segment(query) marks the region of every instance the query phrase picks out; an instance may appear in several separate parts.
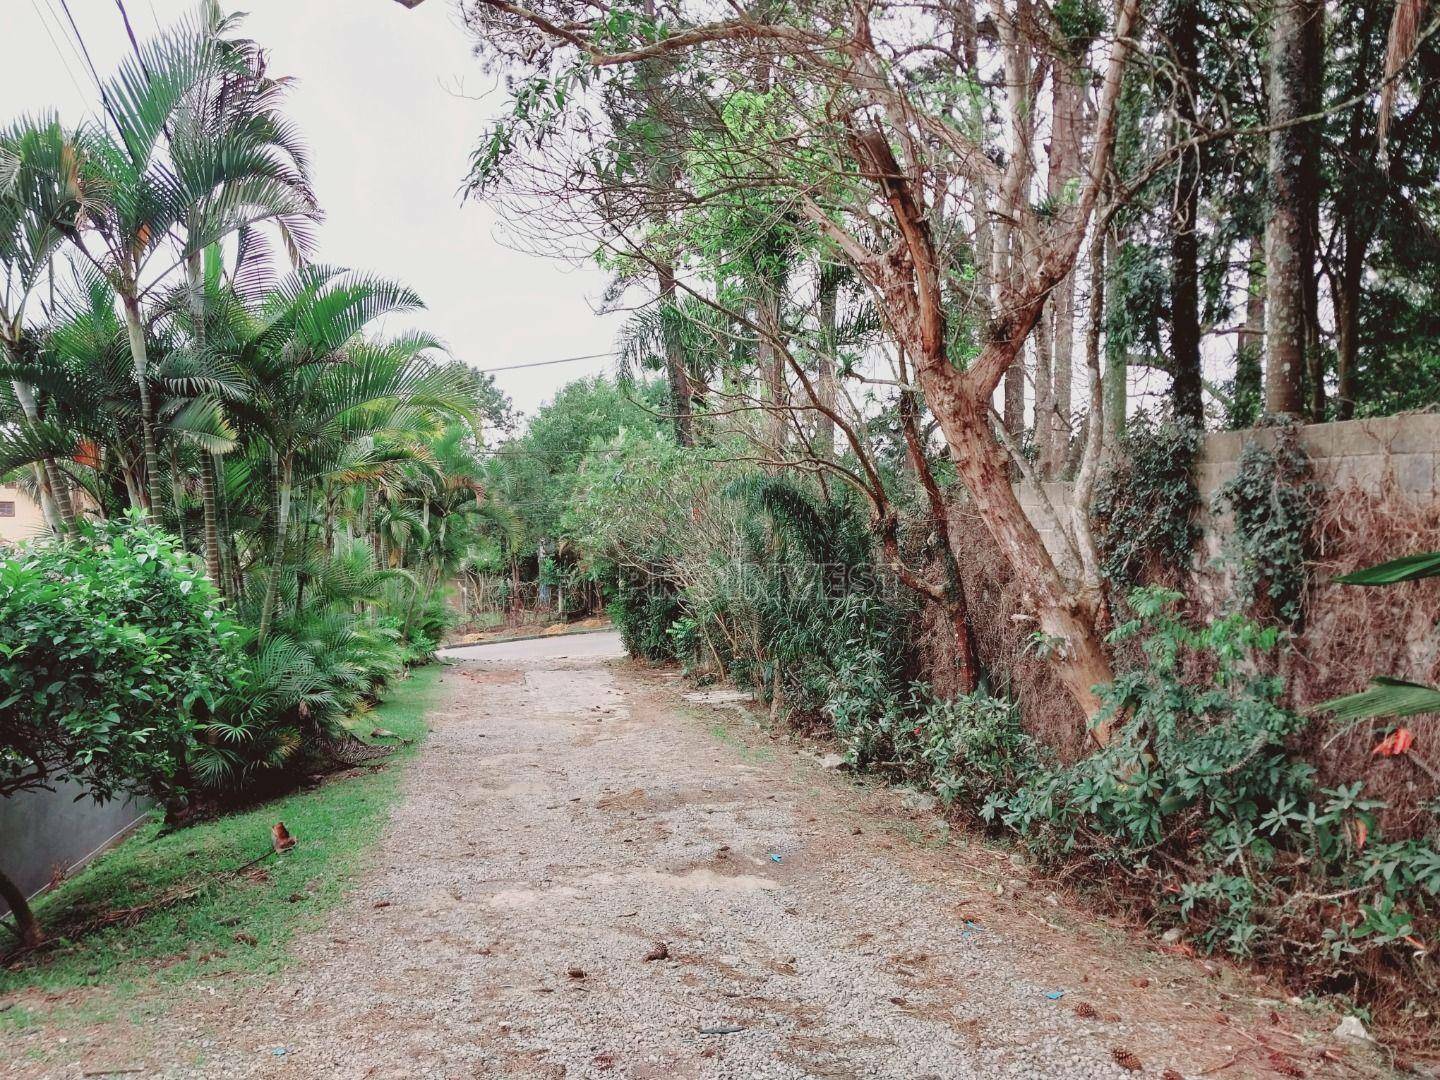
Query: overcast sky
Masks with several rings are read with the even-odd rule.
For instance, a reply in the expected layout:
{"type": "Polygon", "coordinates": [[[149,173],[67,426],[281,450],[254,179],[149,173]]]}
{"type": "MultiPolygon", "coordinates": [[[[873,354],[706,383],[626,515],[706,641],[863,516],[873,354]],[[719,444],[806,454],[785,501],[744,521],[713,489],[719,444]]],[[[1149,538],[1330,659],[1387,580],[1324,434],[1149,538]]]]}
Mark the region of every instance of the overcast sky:
{"type": "MultiPolygon", "coordinates": [[[[609,351],[618,319],[593,314],[605,280],[596,269],[571,267],[516,251],[503,244],[504,230],[487,205],[461,202],[458,191],[471,147],[503,98],[474,60],[448,0],[429,0],[409,12],[394,0],[221,0],[227,10],[249,11],[242,30],[270,50],[272,72],[296,77],[288,111],[304,131],[312,151],[316,185],[327,218],[320,232],[320,261],[377,272],[401,280],[419,292],[429,308],[416,322],[444,339],[455,355],[479,369],[609,351]]],[[[77,52],[59,0],[0,0],[0,36],[5,42],[8,62],[0,67],[1,119],[54,108],[69,122],[95,113],[99,95],[77,52]]],[[[69,0],[69,7],[103,78],[129,48],[115,0],[69,0]]],[[[602,359],[497,374],[501,387],[528,413],[566,381],[607,368],[611,361],[602,359]]],[[[192,11],[192,0],[125,0],[133,25],[142,37],[192,11]]]]}

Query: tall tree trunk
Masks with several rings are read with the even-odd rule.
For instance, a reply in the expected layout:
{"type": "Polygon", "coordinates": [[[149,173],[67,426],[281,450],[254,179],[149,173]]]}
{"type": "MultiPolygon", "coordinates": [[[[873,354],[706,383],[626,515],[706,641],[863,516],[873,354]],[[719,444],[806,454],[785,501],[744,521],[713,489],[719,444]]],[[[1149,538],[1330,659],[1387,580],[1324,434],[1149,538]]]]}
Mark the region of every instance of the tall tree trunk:
{"type": "Polygon", "coordinates": [[[1081,566],[1083,588],[1096,597],[1096,605],[1103,604],[1103,582],[1092,516],[1093,498],[1104,448],[1104,389],[1100,347],[1104,317],[1106,236],[1096,231],[1090,241],[1088,282],[1089,288],[1084,356],[1089,394],[1087,415],[1082,426],[1081,444],[1071,495],[1071,525],[1081,566]]]}
{"type": "MultiPolygon", "coordinates": [[[[68,479],[53,458],[47,456],[36,464],[36,477],[48,523],[54,533],[74,532],[76,522],[68,484],[68,479]]],[[[32,387],[20,379],[11,379],[11,385],[27,423],[33,425],[39,422],[38,408],[32,387]]],[[[16,362],[16,348],[8,342],[5,350],[12,363],[16,362]]]]}
{"type": "MultiPolygon", "coordinates": [[[[1306,365],[1309,423],[1320,423],[1325,420],[1327,395],[1325,384],[1325,367],[1318,311],[1318,278],[1312,269],[1305,282],[1306,294],[1306,365]]],[[[1311,234],[1318,236],[1318,216],[1311,234]]]]}
{"type": "Polygon", "coordinates": [[[1337,373],[1337,391],[1336,414],[1338,420],[1348,420],[1353,417],[1359,390],[1357,364],[1358,358],[1360,305],[1364,266],[1364,256],[1367,237],[1352,215],[1347,215],[1343,225],[1343,250],[1340,269],[1333,282],[1333,301],[1336,325],[1337,373]]]}
{"type": "MultiPolygon", "coordinates": [[[[1174,414],[1197,427],[1204,427],[1202,383],[1199,298],[1198,218],[1200,174],[1199,147],[1190,147],[1181,154],[1170,225],[1171,287],[1171,334],[1174,414]]],[[[1169,31],[1175,67],[1174,89],[1177,142],[1193,137],[1196,119],[1194,79],[1198,60],[1198,4],[1191,0],[1183,0],[1172,5],[1173,18],[1169,31]]]]}
{"type": "MultiPolygon", "coordinates": [[[[229,589],[223,569],[223,558],[221,553],[217,487],[215,474],[219,468],[219,455],[201,450],[200,462],[204,551],[207,574],[222,594],[228,596],[229,589]]],[[[186,268],[193,336],[196,343],[203,346],[206,341],[204,275],[204,252],[196,251],[187,255],[186,268]]]]}
{"type": "Polygon", "coordinates": [[[222,595],[228,595],[228,589],[223,570],[220,546],[220,535],[218,523],[216,481],[214,466],[208,455],[202,452],[199,461],[202,502],[203,542],[207,575],[222,595]]]}
{"type": "Polygon", "coordinates": [[[1318,213],[1318,124],[1295,122],[1319,109],[1324,0],[1276,0],[1272,16],[1268,94],[1271,124],[1281,125],[1269,135],[1269,218],[1267,230],[1266,412],[1277,415],[1302,416],[1306,406],[1307,350],[1312,341],[1311,320],[1316,238],[1312,227],[1318,213]]]}
{"type": "Polygon", "coordinates": [[[1017,437],[1023,434],[1025,429],[1025,368],[1022,351],[1005,374],[1003,386],[1003,419],[1006,430],[1013,436],[1017,437]]]}
{"type": "Polygon", "coordinates": [[[1035,399],[1034,406],[1033,441],[1041,474],[1045,475],[1052,456],[1051,440],[1054,432],[1054,409],[1052,375],[1052,348],[1051,333],[1052,325],[1047,307],[1047,315],[1040,319],[1031,338],[1034,360],[1032,367],[1035,399]]]}
{"type": "Polygon", "coordinates": [[[677,286],[673,267],[667,264],[657,266],[667,378],[674,417],[673,421],[677,443],[684,447],[694,446],[692,399],[689,376],[675,320],[679,316],[676,301],[677,286]]]}
{"type": "Polygon", "coordinates": [[[956,640],[955,669],[961,693],[973,694],[979,685],[979,670],[967,599],[949,528],[949,510],[929,463],[919,431],[917,392],[903,389],[900,396],[899,413],[909,458],[926,494],[931,520],[931,527],[939,543],[943,565],[944,580],[942,604],[950,621],[956,640]]]}
{"type": "MultiPolygon", "coordinates": [[[[1006,170],[999,204],[1008,207],[1019,207],[1033,177],[1034,108],[1030,93],[1032,73],[1031,39],[1020,28],[1034,19],[1029,0],[1021,0],[1012,17],[1005,15],[1003,5],[994,5],[1003,69],[1005,95],[1004,117],[1006,170]]],[[[1026,262],[1025,234],[1017,215],[1006,213],[997,218],[992,279],[996,287],[997,314],[1003,283],[1019,277],[1026,262]]],[[[1018,439],[1025,429],[1026,378],[1024,349],[1017,351],[1004,377],[1004,424],[1007,431],[1018,439]]]]}
{"type": "Polygon", "coordinates": [[[786,360],[783,349],[777,347],[777,340],[781,334],[779,290],[772,282],[763,282],[760,300],[760,325],[763,331],[759,344],[765,400],[769,407],[769,439],[771,448],[778,453],[782,453],[787,443],[790,424],[786,360]]]}
{"type": "Polygon", "coordinates": [[[1247,265],[1246,303],[1244,324],[1238,333],[1235,363],[1235,383],[1231,414],[1231,427],[1247,427],[1254,425],[1262,410],[1264,384],[1262,360],[1265,350],[1266,293],[1265,280],[1265,245],[1263,237],[1254,237],[1249,241],[1247,265]]]}
{"type": "Polygon", "coordinates": [[[1110,721],[1098,719],[1102,707],[1095,688],[1113,682],[1114,675],[1094,626],[1095,611],[1087,610],[1085,602],[1067,590],[1048,550],[1023,508],[1010,481],[1009,462],[989,429],[988,403],[929,378],[925,392],[951,448],[956,470],[975,504],[980,517],[1014,573],[1025,610],[1035,613],[1038,628],[1049,648],[1052,669],[1085,715],[1093,741],[1103,747],[1110,739],[1110,721]]]}
{"type": "Polygon", "coordinates": [[[43,518],[47,527],[53,535],[59,536],[66,532],[63,521],[52,497],[49,477],[43,463],[37,462],[31,464],[31,470],[35,483],[43,518]]]}
{"type": "Polygon", "coordinates": [[[32,949],[39,946],[43,940],[42,931],[25,894],[4,872],[0,869],[0,896],[10,908],[10,912],[15,920],[22,948],[32,949]]]}
{"type": "Polygon", "coordinates": [[[258,631],[258,639],[262,642],[267,638],[272,624],[276,602],[279,578],[284,561],[290,511],[292,479],[292,464],[287,456],[279,461],[279,483],[277,515],[273,545],[267,573],[266,585],[258,631]]]}
{"type": "MultiPolygon", "coordinates": [[[[1341,182],[1335,213],[1340,215],[1341,254],[1339,270],[1332,278],[1332,298],[1336,327],[1337,394],[1336,415],[1340,421],[1353,418],[1358,392],[1359,317],[1366,253],[1383,206],[1372,194],[1374,185],[1361,175],[1359,181],[1341,182]]],[[[1370,79],[1379,5],[1363,5],[1361,22],[1356,31],[1359,43],[1350,84],[1350,96],[1362,99],[1350,111],[1345,150],[1351,161],[1360,162],[1376,151],[1383,168],[1388,160],[1381,135],[1372,134],[1368,122],[1370,116],[1368,99],[1360,98],[1370,79]]],[[[1380,127],[1387,128],[1395,85],[1392,81],[1382,93],[1380,127]]],[[[1403,4],[1397,4],[1390,35],[1409,25],[1402,13],[1403,4]]],[[[1385,70],[1389,75],[1396,57],[1393,38],[1386,55],[1385,70]]]]}
{"type": "Polygon", "coordinates": [[[826,459],[833,458],[835,451],[835,423],[828,413],[835,409],[838,393],[836,354],[838,345],[837,333],[839,273],[822,265],[819,274],[819,315],[821,339],[818,360],[818,389],[822,408],[829,411],[820,413],[816,422],[816,441],[819,454],[826,459]]]}
{"type": "MultiPolygon", "coordinates": [[[[1103,389],[1104,419],[1103,442],[1107,452],[1115,448],[1125,433],[1128,409],[1128,359],[1123,344],[1107,339],[1103,389]]],[[[1104,263],[1107,275],[1118,273],[1118,242],[1112,231],[1105,239],[1104,263]]]]}
{"type": "Polygon", "coordinates": [[[145,473],[145,511],[158,517],[162,505],[153,403],[151,399],[148,378],[148,357],[139,302],[133,295],[125,294],[122,299],[133,365],[137,380],[140,404],[145,473]]]}
{"type": "MultiPolygon", "coordinates": [[[[1076,280],[1073,270],[1056,286],[1051,299],[1052,327],[1047,446],[1048,454],[1042,461],[1044,475],[1054,480],[1065,471],[1071,433],[1074,358],[1074,330],[1076,299],[1076,280]]],[[[1073,189],[1081,168],[1081,133],[1086,92],[1080,74],[1067,57],[1057,57],[1053,77],[1054,115],[1047,186],[1050,197],[1056,202],[1060,219],[1068,229],[1074,227],[1073,189]]]]}

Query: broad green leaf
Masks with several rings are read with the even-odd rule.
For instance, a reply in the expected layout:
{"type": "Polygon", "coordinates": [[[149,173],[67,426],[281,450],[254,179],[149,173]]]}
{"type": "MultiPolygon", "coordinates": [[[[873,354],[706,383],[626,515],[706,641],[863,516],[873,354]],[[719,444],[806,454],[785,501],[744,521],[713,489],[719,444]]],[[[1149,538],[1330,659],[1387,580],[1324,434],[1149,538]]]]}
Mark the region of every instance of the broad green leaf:
{"type": "Polygon", "coordinates": [[[1333,580],[1341,583],[1367,586],[1386,585],[1440,575],[1440,551],[1413,554],[1337,577],[1333,580]]]}
{"type": "Polygon", "coordinates": [[[1315,707],[1317,712],[1330,712],[1336,720],[1356,720],[1384,717],[1404,717],[1440,711],[1440,689],[1420,684],[1383,676],[1373,678],[1370,688],[1358,693],[1329,700],[1315,707]]]}

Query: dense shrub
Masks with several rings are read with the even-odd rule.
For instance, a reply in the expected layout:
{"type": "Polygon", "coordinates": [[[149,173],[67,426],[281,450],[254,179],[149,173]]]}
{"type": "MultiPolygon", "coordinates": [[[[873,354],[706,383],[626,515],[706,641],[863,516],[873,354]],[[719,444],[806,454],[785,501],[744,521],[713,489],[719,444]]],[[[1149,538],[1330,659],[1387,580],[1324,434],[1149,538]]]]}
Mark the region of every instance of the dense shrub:
{"type": "Polygon", "coordinates": [[[133,518],[83,526],[79,536],[25,543],[0,564],[0,794],[76,776],[98,800],[137,790],[171,801],[185,786],[192,735],[212,709],[223,708],[231,684],[238,634],[209,581],[196,570],[167,532],[133,518]]]}
{"type": "Polygon", "coordinates": [[[677,660],[676,640],[669,631],[684,616],[680,600],[674,588],[657,575],[644,576],[632,574],[617,579],[614,597],[607,610],[621,635],[624,646],[631,655],[652,661],[677,660]]]}
{"type": "Polygon", "coordinates": [[[916,683],[903,694],[887,698],[884,709],[834,713],[837,732],[852,763],[876,765],[913,784],[932,790],[943,802],[975,815],[993,797],[1010,794],[1039,768],[1039,749],[1021,726],[1018,706],[983,690],[946,699],[934,696],[927,686],[916,683]]]}
{"type": "MultiPolygon", "coordinates": [[[[374,702],[406,666],[429,659],[448,617],[439,601],[414,606],[409,615],[357,616],[353,606],[399,585],[398,596],[409,596],[409,583],[375,567],[363,546],[310,571],[308,600],[263,643],[228,614],[215,589],[170,533],[136,517],[84,525],[79,536],[26,543],[0,562],[0,795],[77,776],[98,800],[133,792],[147,793],[176,811],[189,794],[240,791],[260,773],[284,771],[318,759],[347,715],[374,702]]],[[[406,611],[406,605],[393,596],[390,610],[406,611]]]]}
{"type": "Polygon", "coordinates": [[[377,568],[370,545],[354,542],[332,554],[317,553],[287,568],[280,580],[283,613],[265,641],[251,640],[232,668],[227,692],[201,727],[193,771],[200,785],[226,794],[249,790],[263,777],[275,780],[302,769],[324,765],[331,745],[345,737],[342,720],[374,704],[408,666],[429,661],[448,624],[448,614],[438,596],[425,603],[416,598],[416,582],[408,571],[377,568]]]}
{"type": "Polygon", "coordinates": [[[1039,769],[1014,792],[991,795],[983,814],[1018,831],[1042,860],[1084,858],[1118,880],[1128,880],[1163,920],[1188,924],[1204,947],[1292,962],[1313,983],[1341,976],[1351,979],[1374,964],[1409,966],[1414,942],[1432,935],[1440,881],[1440,857],[1431,838],[1391,843],[1378,834],[1375,818],[1384,804],[1364,797],[1360,782],[1320,788],[1312,767],[1291,749],[1307,719],[1281,706],[1282,680],[1265,672],[1280,636],[1236,614],[1193,627],[1174,610],[1180,594],[1150,588],[1131,595],[1138,618],[1114,631],[1117,639],[1142,636],[1146,664],[1119,677],[1106,693],[1106,710],[1124,719],[1109,747],[1071,766],[1039,769]]]}

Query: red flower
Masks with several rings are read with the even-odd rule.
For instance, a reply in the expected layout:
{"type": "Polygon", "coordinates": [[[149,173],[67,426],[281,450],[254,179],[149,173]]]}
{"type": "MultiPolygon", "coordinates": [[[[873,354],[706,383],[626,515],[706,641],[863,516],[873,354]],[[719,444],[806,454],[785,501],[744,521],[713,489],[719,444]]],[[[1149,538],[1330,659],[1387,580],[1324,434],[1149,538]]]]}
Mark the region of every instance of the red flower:
{"type": "Polygon", "coordinates": [[[1414,744],[1414,734],[1408,728],[1400,727],[1379,742],[1372,750],[1372,755],[1393,756],[1399,756],[1408,752],[1414,744]]]}

